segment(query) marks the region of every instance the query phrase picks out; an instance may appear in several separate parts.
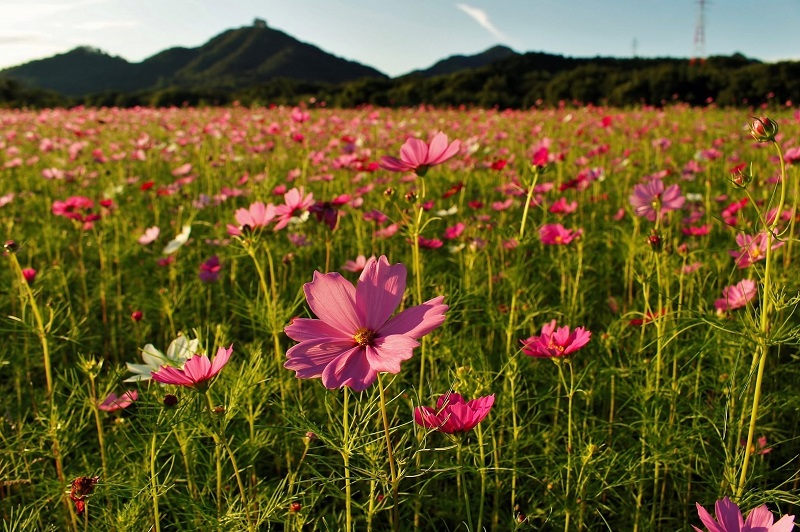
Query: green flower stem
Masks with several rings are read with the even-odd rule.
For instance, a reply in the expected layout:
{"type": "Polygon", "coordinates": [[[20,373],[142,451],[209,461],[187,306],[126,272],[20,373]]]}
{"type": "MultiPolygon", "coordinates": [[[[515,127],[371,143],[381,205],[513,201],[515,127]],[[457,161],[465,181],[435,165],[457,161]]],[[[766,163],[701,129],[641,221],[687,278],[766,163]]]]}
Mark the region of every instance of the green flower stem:
{"type": "Polygon", "coordinates": [[[350,453],[349,426],[350,428],[349,415],[349,389],[345,386],[343,389],[344,398],[343,399],[343,446],[341,452],[344,464],[345,482],[345,494],[346,526],[345,531],[350,532],[353,530],[352,513],[352,503],[351,478],[349,461],[350,453]]]}
{"type": "Polygon", "coordinates": [[[481,485],[479,503],[479,507],[477,523],[475,530],[479,531],[483,530],[482,524],[484,511],[486,487],[486,481],[487,473],[485,465],[485,454],[483,436],[481,424],[479,423],[476,428],[476,432],[479,449],[479,457],[480,461],[479,468],[479,473],[481,480],[481,485]]]}
{"type": "Polygon", "coordinates": [[[21,267],[15,254],[10,252],[8,255],[10,259],[20,286],[30,305],[35,320],[37,333],[42,347],[43,361],[45,369],[47,396],[52,406],[53,385],[49,345],[47,338],[47,328],[45,325],[34,294],[29,284],[23,275],[21,267]]]}
{"type": "Polygon", "coordinates": [[[754,355],[753,363],[758,360],[757,373],[752,403],[748,433],[740,475],[735,494],[736,499],[741,499],[746,486],[748,467],[751,454],[748,450],[752,447],[756,428],[764,374],[769,345],[770,321],[770,316],[772,308],[772,284],[773,254],[771,238],[774,234],[774,230],[780,220],[782,209],[786,194],[786,172],[783,154],[777,142],[773,141],[780,161],[781,177],[780,197],[774,219],[767,227],[767,243],[765,257],[764,285],[763,289],[759,328],[759,345],[754,355]]]}
{"type": "Polygon", "coordinates": [[[527,221],[530,205],[534,191],[535,186],[538,180],[539,174],[538,167],[534,167],[534,174],[530,184],[528,190],[525,203],[523,210],[522,218],[520,226],[519,239],[521,243],[525,233],[526,221],[527,221]]]}
{"type": "MultiPolygon", "coordinates": [[[[557,359],[553,359],[558,368],[559,378],[567,393],[568,404],[567,409],[568,418],[567,425],[567,467],[565,489],[565,500],[568,506],[571,503],[571,481],[572,467],[573,445],[573,400],[575,389],[575,383],[574,372],[570,359],[557,359]],[[568,385],[566,381],[563,368],[564,364],[569,366],[570,380],[568,385]]],[[[567,506],[565,510],[565,532],[569,532],[570,516],[570,510],[567,506]]]]}
{"type": "Polygon", "coordinates": [[[389,422],[384,387],[382,381],[381,374],[378,372],[378,382],[380,398],[380,408],[383,422],[386,445],[391,477],[391,484],[393,501],[392,510],[392,527],[394,532],[399,532],[399,482],[392,445],[389,426],[389,422]]]}
{"type": "Polygon", "coordinates": [[[463,480],[463,461],[462,457],[463,437],[459,435],[457,438],[457,444],[456,448],[457,452],[457,489],[459,498],[463,495],[465,506],[465,511],[467,520],[468,530],[477,530],[473,527],[471,510],[468,490],[462,489],[464,481],[463,480]]]}
{"type": "Polygon", "coordinates": [[[157,439],[158,431],[154,430],[151,438],[150,453],[150,483],[151,497],[153,501],[153,513],[155,528],[154,527],[155,532],[160,532],[160,517],[159,506],[158,483],[156,464],[157,446],[157,439]]]}
{"type": "Polygon", "coordinates": [[[95,372],[90,369],[87,373],[90,385],[90,393],[89,397],[90,403],[90,408],[92,411],[95,419],[98,439],[98,443],[100,450],[101,460],[103,475],[103,481],[108,481],[108,472],[106,450],[104,438],[104,432],[101,418],[99,412],[95,381],[96,377],[95,372]]]}

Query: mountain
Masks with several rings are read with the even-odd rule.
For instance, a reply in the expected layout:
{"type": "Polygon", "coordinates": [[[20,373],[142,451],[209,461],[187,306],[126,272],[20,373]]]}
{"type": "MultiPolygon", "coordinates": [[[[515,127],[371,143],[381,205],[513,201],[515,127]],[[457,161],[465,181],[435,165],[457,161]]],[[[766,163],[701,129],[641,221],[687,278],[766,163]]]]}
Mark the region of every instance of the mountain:
{"type": "Polygon", "coordinates": [[[319,83],[339,83],[364,78],[386,79],[387,76],[373,68],[337,57],[275,29],[269,28],[264,21],[256,19],[254,25],[226,31],[197,48],[172,48],[151,56],[140,63],[131,63],[122,58],[111,56],[97,49],[84,46],[53,57],[34,61],[0,71],[0,78],[13,78],[31,86],[55,91],[70,96],[79,96],[106,91],[128,92],[167,87],[222,89],[234,89],[282,78],[319,83]]]}
{"type": "Polygon", "coordinates": [[[418,75],[424,77],[431,77],[449,74],[460,71],[479,68],[519,55],[519,54],[510,48],[502,45],[497,45],[478,54],[472,55],[455,55],[439,61],[427,69],[415,71],[407,75],[418,75]]]}

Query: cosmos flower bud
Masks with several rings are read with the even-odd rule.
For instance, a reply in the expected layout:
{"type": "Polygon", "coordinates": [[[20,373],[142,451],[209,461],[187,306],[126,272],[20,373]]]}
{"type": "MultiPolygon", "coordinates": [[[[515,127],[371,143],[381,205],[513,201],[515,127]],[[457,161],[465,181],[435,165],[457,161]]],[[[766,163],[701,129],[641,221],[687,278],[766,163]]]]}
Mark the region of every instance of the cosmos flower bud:
{"type": "Polygon", "coordinates": [[[17,243],[13,240],[7,240],[4,244],[4,250],[8,253],[16,253],[19,247],[17,243]]]}
{"type": "Polygon", "coordinates": [[[655,230],[649,236],[647,241],[653,251],[657,253],[662,252],[664,243],[663,239],[655,230]]]}
{"type": "Polygon", "coordinates": [[[163,400],[163,403],[165,407],[170,408],[175,407],[178,403],[178,399],[175,395],[171,394],[166,394],[163,400]]]}
{"type": "Polygon", "coordinates": [[[774,142],[779,129],[777,123],[771,119],[765,116],[762,116],[758,118],[754,118],[754,120],[750,125],[750,132],[754,139],[759,142],[774,142]]]}

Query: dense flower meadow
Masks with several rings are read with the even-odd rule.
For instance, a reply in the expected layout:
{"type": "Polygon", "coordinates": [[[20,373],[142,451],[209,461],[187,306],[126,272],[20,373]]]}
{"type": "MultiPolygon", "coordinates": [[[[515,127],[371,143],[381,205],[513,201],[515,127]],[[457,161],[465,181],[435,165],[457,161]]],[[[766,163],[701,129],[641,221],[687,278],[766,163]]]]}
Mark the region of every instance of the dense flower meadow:
{"type": "Polygon", "coordinates": [[[788,108],[748,113],[676,105],[665,109],[564,108],[526,111],[406,109],[226,108],[0,110],[0,226],[3,232],[0,374],[0,508],[5,530],[628,530],[791,531],[800,498],[800,354],[798,215],[800,112],[788,108]]]}

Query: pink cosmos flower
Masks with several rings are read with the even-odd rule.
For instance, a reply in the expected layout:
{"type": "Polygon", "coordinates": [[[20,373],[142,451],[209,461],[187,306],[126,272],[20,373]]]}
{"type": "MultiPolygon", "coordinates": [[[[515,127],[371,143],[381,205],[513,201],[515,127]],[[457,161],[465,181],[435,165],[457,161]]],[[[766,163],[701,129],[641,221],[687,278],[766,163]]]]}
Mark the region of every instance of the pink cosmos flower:
{"type": "Polygon", "coordinates": [[[200,264],[199,271],[199,278],[204,283],[209,283],[216,282],[219,278],[220,273],[222,266],[217,255],[214,255],[206,261],[200,264]]]}
{"type": "Polygon", "coordinates": [[[577,209],[578,204],[577,201],[567,202],[566,197],[561,197],[554,203],[548,209],[550,213],[557,214],[567,214],[574,213],[577,209]]]}
{"type": "Polygon", "coordinates": [[[291,223],[300,223],[305,221],[309,215],[310,209],[314,204],[314,200],[312,192],[306,195],[303,187],[298,188],[293,188],[284,195],[284,204],[280,205],[275,208],[275,216],[278,220],[273,230],[277,231],[286,227],[291,223]]]}
{"type": "MultiPolygon", "coordinates": [[[[779,521],[774,523],[774,516],[766,505],[759,506],[751,511],[744,521],[739,507],[726,496],[715,503],[715,519],[697,502],[696,504],[699,518],[709,532],[791,532],[794,527],[794,515],[783,516],[779,521]]],[[[694,526],[694,530],[698,532],[704,532],[700,529],[694,526]]]]}
{"type": "Polygon", "coordinates": [[[448,306],[443,304],[443,295],[417,306],[409,308],[392,317],[393,313],[402,300],[406,284],[406,267],[402,264],[389,265],[386,256],[368,260],[355,287],[338,273],[321,274],[315,271],[313,281],[304,285],[304,291],[311,310],[319,319],[298,318],[285,328],[285,333],[293,340],[301,342],[287,350],[285,367],[296,372],[297,378],[320,378],[328,390],[348,386],[357,391],[363,391],[375,381],[379,372],[399,373],[401,362],[411,358],[413,349],[419,345],[418,339],[440,326],[444,321],[448,306]]]}
{"type": "Polygon", "coordinates": [[[775,242],[771,245],[773,250],[785,244],[785,242],[775,241],[773,236],[768,238],[767,233],[763,232],[753,236],[741,233],[736,236],[736,242],[740,249],[735,251],[729,251],[729,254],[733,257],[738,268],[743,269],[758,261],[765,259],[767,248],[770,240],[775,242]]]}
{"type": "MultiPolygon", "coordinates": [[[[367,262],[367,258],[363,255],[359,255],[355,261],[347,260],[341,268],[349,272],[358,273],[362,272],[365,267],[367,262]]],[[[376,258],[372,255],[369,260],[373,260],[376,258]]]]}
{"type": "Polygon", "coordinates": [[[450,240],[458,237],[462,234],[466,227],[464,223],[459,222],[453,226],[446,228],[443,235],[443,238],[450,240]]]}
{"type": "Polygon", "coordinates": [[[227,363],[232,353],[232,345],[228,348],[220,347],[217,352],[212,364],[207,355],[196,354],[188,358],[181,369],[169,366],[163,365],[156,371],[151,372],[151,379],[164,384],[173,384],[192,388],[198,391],[206,391],[211,381],[227,363]]]}
{"type": "Polygon", "coordinates": [[[551,322],[542,326],[541,336],[534,336],[522,341],[523,346],[522,350],[525,355],[542,358],[550,358],[566,356],[578,350],[587,344],[591,337],[591,332],[585,331],[584,327],[579,327],[570,333],[570,328],[566,326],[556,329],[556,320],[552,320],[551,322]]]}
{"type": "Polygon", "coordinates": [[[137,242],[142,245],[148,245],[156,240],[160,234],[160,228],[156,225],[145,230],[144,234],[138,238],[137,242]]]}
{"type": "Polygon", "coordinates": [[[723,312],[744,307],[757,295],[758,291],[755,281],[748,279],[744,279],[738,283],[724,288],[722,292],[722,298],[715,301],[714,305],[719,312],[723,312]]]}
{"type": "Polygon", "coordinates": [[[107,398],[103,402],[98,405],[98,408],[103,411],[110,412],[127,408],[129,406],[138,399],[138,392],[135,390],[130,390],[118,396],[114,393],[109,394],[107,398]]]}
{"type": "Polygon", "coordinates": [[[244,229],[247,228],[251,231],[260,228],[265,227],[272,222],[276,215],[276,207],[272,204],[265,204],[259,201],[250,205],[248,209],[241,208],[236,211],[234,216],[239,225],[238,227],[231,224],[226,225],[228,233],[232,236],[241,236],[244,229]]]}
{"type": "Polygon", "coordinates": [[[380,165],[384,169],[395,172],[413,172],[420,176],[424,176],[430,167],[440,164],[454,156],[460,150],[460,142],[456,140],[449,144],[447,135],[439,131],[428,144],[417,138],[408,138],[400,149],[400,159],[389,156],[383,156],[380,165]]]}
{"type": "Polygon", "coordinates": [[[634,211],[637,216],[646,217],[650,222],[655,222],[657,216],[665,212],[676,210],[681,208],[685,202],[685,197],[681,196],[680,188],[677,184],[673,184],[665,189],[662,179],[654,179],[647,183],[635,185],[633,193],[629,198],[630,204],[634,207],[634,211]]]}
{"type": "MultiPolygon", "coordinates": [[[[774,449],[768,446],[767,438],[766,436],[762,436],[757,439],[757,442],[752,445],[749,450],[749,454],[756,454],[763,455],[768,454],[774,449]]],[[[740,444],[742,447],[746,447],[748,441],[744,438],[740,440],[740,444]]]]}
{"type": "Polygon", "coordinates": [[[414,409],[414,419],[417,424],[428,429],[435,429],[441,432],[449,434],[457,432],[467,432],[479,424],[489,413],[493,405],[495,398],[494,394],[465,402],[461,395],[457,393],[448,393],[438,397],[436,410],[426,406],[419,406],[414,409]]]}
{"type": "Polygon", "coordinates": [[[541,242],[546,245],[566,245],[582,235],[583,231],[582,229],[574,230],[569,230],[565,228],[560,224],[546,224],[540,228],[539,232],[541,242]]]}

